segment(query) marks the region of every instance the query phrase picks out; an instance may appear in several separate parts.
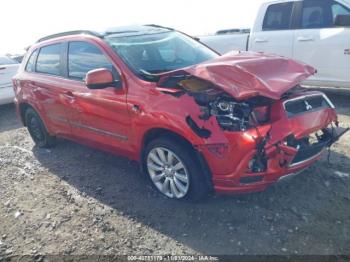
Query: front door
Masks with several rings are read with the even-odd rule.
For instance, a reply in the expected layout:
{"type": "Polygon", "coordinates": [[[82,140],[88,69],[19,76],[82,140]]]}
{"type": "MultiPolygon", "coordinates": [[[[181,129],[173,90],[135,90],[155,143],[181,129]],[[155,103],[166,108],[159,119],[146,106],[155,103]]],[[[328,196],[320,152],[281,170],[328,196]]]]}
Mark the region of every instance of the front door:
{"type": "Polygon", "coordinates": [[[116,68],[99,47],[92,43],[81,41],[68,42],[67,57],[67,73],[68,79],[65,84],[71,91],[72,99],[71,106],[76,112],[68,116],[70,122],[72,127],[72,132],[75,137],[84,139],[104,146],[118,149],[122,151],[127,150],[130,131],[130,119],[127,108],[126,99],[126,88],[109,87],[97,90],[92,90],[87,88],[84,82],[87,72],[94,69],[103,68],[111,69],[116,81],[120,81],[116,68]]]}
{"type": "Polygon", "coordinates": [[[317,74],[306,83],[318,85],[323,84],[329,86],[350,87],[350,50],[350,46],[349,42],[350,36],[350,28],[336,27],[334,23],[336,16],[342,14],[350,14],[350,9],[335,1],[329,0],[306,0],[301,3],[301,10],[299,19],[300,29],[295,31],[294,46],[294,58],[311,65],[317,69],[317,74]]]}

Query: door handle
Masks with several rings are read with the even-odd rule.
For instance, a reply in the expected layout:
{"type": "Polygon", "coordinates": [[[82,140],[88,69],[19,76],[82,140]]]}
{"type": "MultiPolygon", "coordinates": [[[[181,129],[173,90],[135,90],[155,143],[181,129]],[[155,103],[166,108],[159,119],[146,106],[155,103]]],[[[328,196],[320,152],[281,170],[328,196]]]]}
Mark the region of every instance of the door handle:
{"type": "Polygon", "coordinates": [[[268,42],[268,39],[266,39],[256,38],[255,41],[257,43],[264,43],[268,42]]]}
{"type": "Polygon", "coordinates": [[[139,105],[133,105],[131,109],[133,113],[137,114],[141,112],[141,109],[139,105]]]}
{"type": "Polygon", "coordinates": [[[7,68],[5,67],[0,67],[0,70],[5,70],[7,68]]]}
{"type": "Polygon", "coordinates": [[[301,36],[297,38],[297,41],[301,42],[314,41],[314,38],[310,36],[310,37],[305,36],[301,36]]]}
{"type": "Polygon", "coordinates": [[[70,91],[66,91],[64,94],[66,97],[71,98],[71,99],[75,97],[73,93],[70,91]]]}
{"type": "Polygon", "coordinates": [[[67,99],[69,103],[73,103],[75,101],[75,97],[73,93],[71,91],[67,91],[63,93],[63,96],[67,99]]]}

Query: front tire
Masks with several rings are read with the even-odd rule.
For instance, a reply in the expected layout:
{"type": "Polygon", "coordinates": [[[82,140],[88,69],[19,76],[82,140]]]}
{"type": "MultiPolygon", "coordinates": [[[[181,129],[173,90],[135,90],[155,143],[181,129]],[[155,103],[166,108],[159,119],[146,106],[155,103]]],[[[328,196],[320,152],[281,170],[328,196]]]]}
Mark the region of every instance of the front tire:
{"type": "Polygon", "coordinates": [[[180,141],[167,139],[168,138],[160,138],[150,142],[146,147],[143,159],[143,166],[152,184],[160,193],[168,198],[189,201],[198,201],[209,195],[210,190],[206,182],[206,179],[198,162],[194,156],[194,150],[180,141]]]}
{"type": "Polygon", "coordinates": [[[28,108],[25,113],[25,122],[28,130],[32,138],[36,145],[42,148],[49,148],[55,145],[55,137],[50,135],[46,129],[40,117],[32,108],[28,108]]]}

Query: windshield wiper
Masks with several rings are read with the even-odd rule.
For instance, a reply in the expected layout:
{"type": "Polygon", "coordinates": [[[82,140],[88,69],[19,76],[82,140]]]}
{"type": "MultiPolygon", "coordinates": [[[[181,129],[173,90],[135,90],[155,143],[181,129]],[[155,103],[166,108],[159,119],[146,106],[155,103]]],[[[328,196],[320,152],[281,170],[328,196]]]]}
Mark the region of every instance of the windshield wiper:
{"type": "Polygon", "coordinates": [[[140,69],[139,72],[142,76],[148,80],[153,81],[158,81],[160,79],[160,75],[151,73],[143,69],[140,69]]]}

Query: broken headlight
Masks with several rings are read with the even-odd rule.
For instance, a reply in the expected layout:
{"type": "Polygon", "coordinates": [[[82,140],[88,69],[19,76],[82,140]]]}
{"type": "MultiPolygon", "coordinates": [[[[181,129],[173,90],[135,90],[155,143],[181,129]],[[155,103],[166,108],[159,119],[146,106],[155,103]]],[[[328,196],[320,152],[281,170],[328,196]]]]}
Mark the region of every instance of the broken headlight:
{"type": "Polygon", "coordinates": [[[233,131],[243,131],[247,130],[250,126],[249,122],[250,122],[251,109],[248,103],[241,103],[233,101],[227,98],[220,98],[210,103],[210,114],[216,116],[218,123],[224,130],[233,131]]]}

